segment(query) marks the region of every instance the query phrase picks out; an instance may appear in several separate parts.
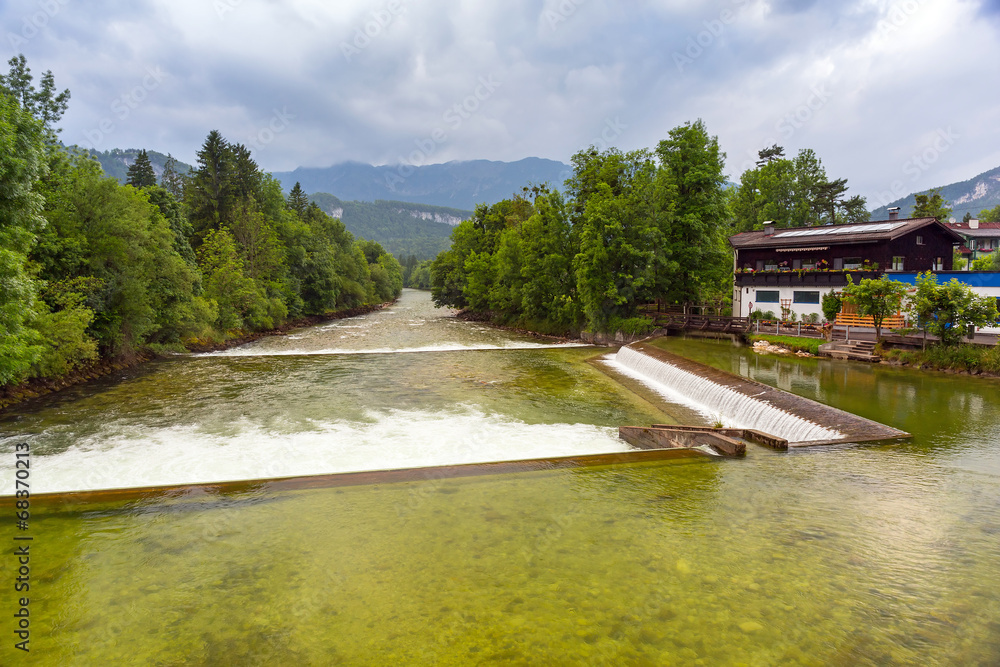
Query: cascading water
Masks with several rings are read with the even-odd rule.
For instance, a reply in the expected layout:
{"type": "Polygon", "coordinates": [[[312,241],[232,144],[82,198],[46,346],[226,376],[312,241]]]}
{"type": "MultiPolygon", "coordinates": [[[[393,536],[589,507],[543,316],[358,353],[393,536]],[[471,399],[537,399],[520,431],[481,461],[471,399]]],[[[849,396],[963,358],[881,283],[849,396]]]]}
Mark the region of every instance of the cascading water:
{"type": "Polygon", "coordinates": [[[636,379],[672,401],[683,402],[710,418],[721,418],[727,426],[759,430],[795,442],[830,440],[842,438],[843,434],[817,425],[798,416],[779,409],[767,403],[736,391],[627,347],[622,347],[609,363],[618,371],[636,379]]]}
{"type": "Polygon", "coordinates": [[[41,401],[34,409],[0,414],[0,496],[15,494],[14,444],[31,443],[32,491],[38,493],[197,483],[621,452],[631,449],[617,437],[617,425],[657,419],[656,413],[613,390],[615,383],[581,362],[593,353],[583,346],[555,345],[458,319],[434,307],[428,293],[406,290],[398,303],[382,311],[302,329],[220,353],[171,356],[120,377],[111,377],[41,401]]]}

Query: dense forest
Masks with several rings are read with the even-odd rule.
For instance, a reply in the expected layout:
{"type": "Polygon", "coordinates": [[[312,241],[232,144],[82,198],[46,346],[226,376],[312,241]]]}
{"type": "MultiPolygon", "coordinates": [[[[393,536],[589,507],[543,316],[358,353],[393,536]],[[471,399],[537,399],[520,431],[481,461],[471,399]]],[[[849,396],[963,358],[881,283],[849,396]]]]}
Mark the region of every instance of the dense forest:
{"type": "Polygon", "coordinates": [[[69,91],[58,92],[51,72],[46,72],[37,87],[22,55],[10,61],[10,71],[0,79],[0,386],[29,379],[59,376],[99,358],[129,358],[144,349],[180,349],[193,339],[221,340],[275,327],[292,319],[381,303],[397,297],[403,285],[402,265],[376,242],[356,240],[339,221],[323,212],[296,187],[286,199],[278,182],[260,170],[246,147],[226,141],[216,130],[209,133],[188,176],[167,167],[158,179],[144,150],[129,168],[125,185],[107,176],[90,154],[66,149],[58,142],[56,125],[69,104],[69,91]]]}
{"type": "Polygon", "coordinates": [[[725,242],[732,226],[728,210],[723,152],[700,120],[674,129],[653,151],[585,150],[573,156],[574,173],[566,183],[564,195],[541,186],[524,190],[520,196],[477,209],[473,218],[454,229],[451,248],[437,257],[432,266],[432,290],[435,303],[472,310],[499,322],[554,333],[589,331],[641,331],[649,320],[637,317],[639,305],[658,298],[671,303],[729,299],[733,260],[725,242]]]}

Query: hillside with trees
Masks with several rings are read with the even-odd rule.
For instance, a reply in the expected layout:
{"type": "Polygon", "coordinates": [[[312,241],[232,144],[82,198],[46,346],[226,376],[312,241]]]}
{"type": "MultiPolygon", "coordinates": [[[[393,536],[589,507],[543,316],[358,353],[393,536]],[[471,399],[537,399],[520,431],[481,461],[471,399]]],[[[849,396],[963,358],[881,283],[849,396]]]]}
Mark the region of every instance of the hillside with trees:
{"type": "Polygon", "coordinates": [[[571,168],[562,162],[537,158],[527,158],[514,162],[503,162],[483,160],[455,161],[439,164],[420,164],[406,163],[377,166],[355,162],[345,162],[323,168],[301,167],[291,172],[275,172],[274,176],[288,190],[296,181],[308,192],[331,193],[340,199],[371,202],[385,200],[451,207],[463,210],[471,210],[481,203],[492,204],[518,191],[524,184],[561,184],[569,175],[571,168]]]}
{"type": "Polygon", "coordinates": [[[165,155],[153,150],[145,150],[136,148],[122,149],[115,148],[105,151],[88,150],[89,155],[99,162],[105,174],[116,179],[121,183],[125,183],[128,177],[128,171],[139,156],[140,152],[144,152],[149,163],[158,179],[162,177],[166,170],[169,179],[171,170],[181,177],[185,176],[193,170],[192,166],[177,160],[170,155],[165,155]]]}
{"type": "Polygon", "coordinates": [[[178,350],[198,341],[221,341],[271,329],[298,318],[361,308],[393,300],[402,290],[402,267],[378,242],[356,240],[343,224],[303,198],[286,198],[278,182],[260,170],[245,146],[228,142],[218,131],[209,132],[189,177],[156,182],[148,152],[141,152],[126,171],[126,185],[106,175],[100,164],[87,153],[65,149],[57,140],[56,124],[68,105],[69,91],[57,92],[51,72],[46,72],[36,89],[23,57],[11,59],[11,73],[0,77],[0,281],[0,387],[32,378],[54,378],[101,359],[130,359],[147,350],[178,350]]]}
{"type": "Polygon", "coordinates": [[[412,255],[421,260],[431,259],[448,247],[450,235],[453,227],[472,216],[472,212],[444,207],[381,200],[373,202],[344,201],[327,193],[316,193],[308,196],[309,200],[316,203],[325,213],[342,220],[347,229],[357,237],[377,241],[399,259],[412,255]]]}

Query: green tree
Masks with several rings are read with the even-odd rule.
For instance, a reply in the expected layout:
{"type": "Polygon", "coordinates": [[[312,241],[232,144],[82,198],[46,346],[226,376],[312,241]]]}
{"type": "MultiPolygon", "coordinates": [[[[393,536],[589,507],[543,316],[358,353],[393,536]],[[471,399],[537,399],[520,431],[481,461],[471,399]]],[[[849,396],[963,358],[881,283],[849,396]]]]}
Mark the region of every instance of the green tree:
{"type": "Polygon", "coordinates": [[[228,224],[234,198],[231,179],[233,156],[230,146],[218,131],[212,130],[197,155],[197,166],[185,184],[184,191],[184,201],[188,217],[198,239],[203,238],[209,230],[228,224]]]}
{"type": "Polygon", "coordinates": [[[992,209],[984,209],[979,213],[978,218],[981,222],[1000,222],[1000,204],[992,209]]]}
{"type": "Polygon", "coordinates": [[[310,204],[307,196],[302,189],[300,183],[296,182],[289,194],[287,202],[287,207],[301,217],[305,215],[306,210],[310,204]]]}
{"type": "Polygon", "coordinates": [[[197,251],[205,282],[205,295],[217,309],[216,327],[225,332],[247,329],[272,328],[273,323],[268,314],[269,303],[264,291],[244,270],[244,263],[235,239],[226,228],[208,231],[202,244],[197,251]]]}
{"type": "Polygon", "coordinates": [[[942,285],[938,284],[937,276],[929,271],[918,275],[916,292],[910,301],[910,311],[927,332],[938,337],[942,345],[958,345],[968,326],[995,326],[998,316],[995,297],[979,296],[969,286],[954,279],[942,285]]]}
{"type": "Polygon", "coordinates": [[[886,318],[899,313],[903,307],[903,301],[907,292],[907,288],[904,284],[894,280],[885,274],[877,279],[863,278],[859,284],[854,284],[848,275],[848,284],[843,291],[844,298],[855,304],[859,315],[872,317],[876,331],[876,339],[880,341],[882,324],[886,318]]]}
{"type": "Polygon", "coordinates": [[[832,289],[827,293],[823,294],[822,298],[821,307],[826,321],[831,323],[835,321],[837,315],[841,312],[843,301],[843,297],[832,289]]]}
{"type": "Polygon", "coordinates": [[[36,182],[45,173],[44,144],[45,131],[41,122],[34,119],[29,109],[23,109],[11,95],[0,91],[0,385],[21,379],[41,353],[37,340],[37,333],[29,324],[36,314],[37,285],[27,268],[27,255],[36,242],[36,234],[45,225],[41,214],[43,199],[35,189],[36,182]]]}
{"type": "Polygon", "coordinates": [[[660,162],[659,197],[668,199],[659,208],[665,212],[659,215],[664,238],[664,249],[655,249],[658,255],[669,253],[669,259],[657,277],[657,291],[669,301],[680,302],[703,300],[728,289],[728,279],[731,273],[731,259],[725,247],[724,229],[727,216],[724,193],[725,183],[724,168],[725,154],[720,150],[717,137],[709,135],[702,120],[670,130],[669,138],[660,142],[656,152],[660,162]]]}
{"type": "Polygon", "coordinates": [[[160,180],[160,185],[176,199],[181,200],[183,196],[184,186],[184,178],[177,170],[177,161],[172,155],[168,154],[160,180]]]}
{"type": "Polygon", "coordinates": [[[31,256],[39,266],[40,276],[51,283],[80,278],[92,278],[83,304],[95,313],[88,332],[97,340],[105,356],[129,355],[145,344],[177,341],[184,333],[177,323],[192,317],[194,292],[198,283],[198,270],[178,253],[176,232],[145,191],[139,191],[104,176],[98,163],[90,158],[76,157],[66,170],[50,180],[45,215],[49,222],[31,256]]]}
{"type": "Polygon", "coordinates": [[[933,189],[925,193],[915,195],[915,204],[912,214],[913,218],[935,217],[941,223],[950,216],[952,209],[947,206],[947,202],[943,198],[939,189],[933,189]]]}
{"type": "Polygon", "coordinates": [[[25,56],[22,54],[12,58],[8,62],[10,69],[8,75],[0,75],[0,92],[12,96],[21,108],[41,123],[49,144],[56,144],[56,135],[60,130],[54,127],[67,109],[70,96],[69,89],[57,92],[52,71],[46,71],[43,75],[38,90],[34,87],[30,69],[27,65],[25,56]]]}
{"type": "Polygon", "coordinates": [[[156,175],[145,149],[141,149],[138,153],[133,163],[129,167],[127,173],[126,184],[130,185],[138,189],[140,189],[156,185],[156,175]]]}

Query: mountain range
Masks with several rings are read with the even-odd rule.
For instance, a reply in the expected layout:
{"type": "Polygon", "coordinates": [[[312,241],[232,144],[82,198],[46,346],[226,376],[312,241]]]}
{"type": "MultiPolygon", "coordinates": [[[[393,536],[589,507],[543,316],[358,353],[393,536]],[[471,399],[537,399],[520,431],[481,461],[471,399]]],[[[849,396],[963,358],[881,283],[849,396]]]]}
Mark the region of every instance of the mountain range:
{"type": "Polygon", "coordinates": [[[463,210],[472,210],[480,203],[492,204],[518,193],[527,185],[547,183],[560,190],[572,171],[571,167],[561,162],[538,158],[527,158],[514,162],[499,162],[483,160],[459,161],[419,166],[399,165],[374,166],[357,162],[345,162],[322,168],[301,167],[291,172],[276,172],[272,175],[280,181],[286,192],[298,181],[306,193],[331,193],[344,200],[370,201],[387,200],[451,207],[463,210]]]}
{"type": "MultiPolygon", "coordinates": [[[[1000,166],[968,180],[943,186],[938,188],[952,210],[952,217],[960,221],[967,212],[975,219],[982,210],[994,208],[1000,204],[1000,166]]],[[[888,207],[900,207],[901,217],[908,217],[912,212],[915,202],[915,193],[874,210],[871,214],[871,220],[883,220],[888,218],[888,207]]]]}

